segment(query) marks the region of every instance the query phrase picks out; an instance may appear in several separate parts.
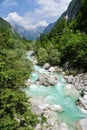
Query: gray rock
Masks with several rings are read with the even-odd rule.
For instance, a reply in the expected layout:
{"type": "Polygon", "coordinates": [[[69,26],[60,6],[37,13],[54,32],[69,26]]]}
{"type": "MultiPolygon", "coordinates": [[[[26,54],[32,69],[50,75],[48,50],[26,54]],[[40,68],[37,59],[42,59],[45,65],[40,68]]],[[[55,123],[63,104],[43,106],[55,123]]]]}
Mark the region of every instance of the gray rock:
{"type": "Polygon", "coordinates": [[[67,124],[65,123],[61,123],[60,128],[59,126],[59,130],[69,130],[67,124]]]}
{"type": "Polygon", "coordinates": [[[72,82],[76,88],[82,90],[82,89],[87,90],[87,73],[81,73],[83,74],[79,74],[74,77],[72,82]]]}
{"type": "Polygon", "coordinates": [[[40,108],[36,105],[32,105],[32,107],[31,107],[33,112],[37,114],[35,115],[41,116],[43,113],[44,112],[43,109],[40,108]]]}
{"type": "Polygon", "coordinates": [[[71,84],[66,84],[64,88],[65,95],[70,96],[74,95],[72,96],[76,95],[79,95],[78,90],[71,84]]]}
{"type": "Polygon", "coordinates": [[[73,81],[73,75],[68,75],[70,76],[64,76],[64,77],[67,82],[68,83],[72,83],[73,81]]]}
{"type": "Polygon", "coordinates": [[[38,82],[39,81],[41,85],[49,86],[50,85],[56,85],[57,83],[57,77],[53,75],[49,75],[40,73],[39,76],[38,82]]]}
{"type": "Polygon", "coordinates": [[[87,118],[82,118],[84,119],[80,119],[77,123],[77,130],[87,130],[87,118]]]}
{"type": "Polygon", "coordinates": [[[67,82],[68,83],[72,83],[78,90],[82,90],[83,89],[87,90],[87,73],[81,73],[83,74],[78,74],[75,76],[71,75],[67,76],[64,76],[64,77],[67,82]]]}
{"type": "Polygon", "coordinates": [[[49,63],[45,63],[43,67],[44,69],[48,69],[50,66],[50,64],[49,63]]]}
{"type": "Polygon", "coordinates": [[[86,102],[87,100],[87,95],[84,95],[83,98],[86,102]]]}
{"type": "Polygon", "coordinates": [[[36,98],[32,98],[28,100],[32,102],[31,103],[33,107],[32,106],[33,113],[34,111],[37,115],[37,112],[39,116],[38,120],[39,118],[39,122],[35,128],[35,130],[69,130],[66,123],[62,123],[58,120],[58,116],[56,112],[55,111],[59,112],[57,111],[62,112],[63,110],[63,108],[59,105],[52,105],[45,100],[44,98],[40,97],[38,99],[36,98]],[[41,124],[42,120],[42,113],[43,115],[46,119],[46,122],[42,123],[41,124]],[[39,111],[40,113],[41,114],[38,113],[39,111]]]}
{"type": "Polygon", "coordinates": [[[36,125],[35,130],[41,130],[42,128],[41,124],[40,123],[36,125]]]}
{"type": "Polygon", "coordinates": [[[33,83],[32,82],[29,78],[25,83],[25,85],[29,86],[33,83]]]}
{"type": "Polygon", "coordinates": [[[58,66],[55,66],[54,69],[55,72],[62,73],[63,71],[63,69],[58,66]]]}
{"type": "Polygon", "coordinates": [[[48,71],[50,72],[54,72],[55,71],[55,67],[50,67],[48,71]]]}
{"type": "Polygon", "coordinates": [[[37,64],[37,60],[35,56],[32,57],[32,62],[33,64],[37,64]]]}
{"type": "Polygon", "coordinates": [[[58,105],[51,105],[49,106],[50,110],[58,112],[63,112],[63,110],[62,106],[58,105]]]}
{"type": "Polygon", "coordinates": [[[81,107],[82,107],[87,110],[87,95],[82,96],[84,97],[79,97],[79,104],[77,104],[81,107]]]}

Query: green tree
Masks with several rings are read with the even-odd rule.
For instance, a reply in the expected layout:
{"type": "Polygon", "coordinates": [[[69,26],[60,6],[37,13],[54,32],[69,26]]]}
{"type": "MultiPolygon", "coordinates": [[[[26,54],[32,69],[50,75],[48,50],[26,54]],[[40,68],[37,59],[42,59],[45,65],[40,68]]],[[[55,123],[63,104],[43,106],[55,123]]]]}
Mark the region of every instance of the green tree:
{"type": "Polygon", "coordinates": [[[52,65],[58,65],[60,62],[60,52],[56,49],[54,49],[50,51],[49,56],[49,63],[52,65]]]}
{"type": "Polygon", "coordinates": [[[48,61],[48,54],[46,50],[47,49],[41,48],[38,50],[37,59],[38,57],[38,62],[41,66],[42,65],[48,61]]]}
{"type": "Polygon", "coordinates": [[[29,75],[32,69],[32,65],[31,62],[24,58],[25,53],[26,51],[25,49],[27,48],[24,39],[22,39],[14,32],[12,30],[11,26],[5,21],[1,19],[0,20],[0,130],[33,130],[37,122],[37,116],[31,112],[31,104],[26,101],[28,100],[23,90],[23,89],[25,86],[25,82],[29,77],[29,75]],[[4,25],[4,26],[1,25],[5,24],[4,25]]]}

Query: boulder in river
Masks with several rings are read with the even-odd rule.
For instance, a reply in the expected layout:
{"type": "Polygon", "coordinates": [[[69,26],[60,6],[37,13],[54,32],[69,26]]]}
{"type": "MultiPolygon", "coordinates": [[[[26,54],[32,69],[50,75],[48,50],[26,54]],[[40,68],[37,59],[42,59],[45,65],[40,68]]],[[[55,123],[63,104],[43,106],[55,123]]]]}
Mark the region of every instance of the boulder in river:
{"type": "Polygon", "coordinates": [[[49,109],[50,103],[49,103],[43,98],[39,97],[38,99],[36,98],[31,98],[30,97],[29,102],[31,102],[32,106],[33,107],[31,107],[33,112],[37,114],[39,117],[39,122],[35,128],[35,130],[60,130],[59,127],[59,122],[57,118],[57,113],[54,111],[52,111],[49,109]],[[46,120],[42,125],[43,118],[41,117],[45,117],[46,119],[46,120]]]}
{"type": "Polygon", "coordinates": [[[79,94],[75,87],[71,84],[66,84],[64,88],[65,91],[65,95],[70,96],[74,95],[78,95],[79,94]]]}
{"type": "Polygon", "coordinates": [[[82,118],[84,119],[80,119],[77,123],[77,130],[87,130],[87,118],[82,118]]]}
{"type": "Polygon", "coordinates": [[[73,79],[73,82],[72,82],[77,89],[79,90],[83,88],[84,84],[84,82],[82,74],[80,74],[76,75],[73,79]]]}
{"type": "Polygon", "coordinates": [[[65,123],[61,123],[60,128],[60,130],[69,130],[67,124],[65,123]]]}
{"type": "Polygon", "coordinates": [[[68,75],[70,76],[65,76],[65,78],[68,83],[72,83],[73,81],[73,75],[68,75]]]}
{"type": "Polygon", "coordinates": [[[55,71],[55,67],[50,67],[48,71],[50,72],[54,72],[55,71]]]}
{"type": "Polygon", "coordinates": [[[87,100],[87,95],[84,95],[83,98],[86,102],[87,100]]]}
{"type": "Polygon", "coordinates": [[[75,76],[72,75],[66,76],[63,77],[66,79],[67,83],[72,83],[78,90],[82,90],[83,89],[87,90],[87,73],[81,73],[83,74],[78,74],[75,76]]]}
{"type": "Polygon", "coordinates": [[[50,110],[58,112],[63,112],[63,110],[62,106],[58,105],[51,105],[49,106],[50,110]]]}
{"type": "Polygon", "coordinates": [[[79,97],[79,106],[85,108],[83,109],[87,110],[87,95],[83,97],[79,97]]]}
{"type": "Polygon", "coordinates": [[[57,77],[54,75],[49,75],[41,73],[39,75],[39,79],[38,80],[41,85],[48,86],[53,85],[53,86],[57,84],[57,77]]]}
{"type": "Polygon", "coordinates": [[[43,67],[44,69],[48,69],[50,66],[50,64],[49,63],[45,63],[43,67]]]}

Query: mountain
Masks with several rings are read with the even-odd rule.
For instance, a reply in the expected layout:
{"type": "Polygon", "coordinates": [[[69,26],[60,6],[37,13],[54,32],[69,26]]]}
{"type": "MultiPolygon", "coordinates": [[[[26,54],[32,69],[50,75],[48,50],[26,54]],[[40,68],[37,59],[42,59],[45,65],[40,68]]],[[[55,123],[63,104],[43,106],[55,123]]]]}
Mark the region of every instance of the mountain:
{"type": "Polygon", "coordinates": [[[16,32],[9,22],[8,22],[2,18],[0,16],[0,29],[4,30],[3,29],[5,30],[3,31],[9,31],[9,34],[10,32],[12,39],[14,37],[20,39],[19,34],[18,36],[18,32],[17,34],[16,32]]]}
{"type": "Polygon", "coordinates": [[[79,11],[76,17],[74,24],[74,28],[79,30],[83,32],[86,32],[87,34],[87,0],[82,0],[81,6],[79,11]]]}
{"type": "Polygon", "coordinates": [[[45,34],[51,31],[52,27],[53,28],[55,24],[55,22],[50,24],[44,29],[43,34],[45,34]]]}
{"type": "Polygon", "coordinates": [[[81,4],[81,0],[72,0],[69,5],[66,11],[59,17],[57,21],[51,24],[50,24],[45,28],[44,33],[45,34],[51,31],[53,27],[57,24],[59,23],[57,22],[59,22],[65,17],[69,18],[68,19],[68,23],[69,22],[74,19],[78,12],[81,4]]]}
{"type": "Polygon", "coordinates": [[[35,40],[39,37],[42,32],[43,34],[43,30],[44,30],[46,26],[39,26],[34,29],[30,30],[27,30],[19,25],[15,24],[13,27],[16,32],[22,37],[24,37],[28,40],[35,40]]]}
{"type": "Polygon", "coordinates": [[[87,12],[87,0],[72,0],[72,1],[68,7],[68,8],[61,16],[56,22],[54,26],[49,33],[44,35],[44,34],[40,36],[41,37],[37,40],[35,49],[37,49],[36,51],[39,63],[40,64],[44,62],[42,61],[52,64],[50,65],[55,65],[66,66],[70,71],[70,72],[74,74],[82,72],[87,72],[87,66],[86,68],[87,62],[87,16],[86,18],[87,12]],[[42,52],[43,50],[43,54],[41,57],[42,52]],[[59,60],[59,64],[58,62],[59,60]]]}
{"type": "Polygon", "coordinates": [[[6,21],[0,17],[0,26],[4,26],[2,27],[6,26],[6,28],[9,28],[10,26],[10,24],[6,21]]]}
{"type": "Polygon", "coordinates": [[[12,28],[10,24],[6,21],[0,17],[0,27],[6,28],[7,29],[11,29],[12,28]]]}
{"type": "Polygon", "coordinates": [[[78,12],[81,4],[81,0],[72,0],[68,7],[68,8],[65,13],[65,16],[63,17],[68,16],[68,21],[70,21],[74,19],[78,12]]]}

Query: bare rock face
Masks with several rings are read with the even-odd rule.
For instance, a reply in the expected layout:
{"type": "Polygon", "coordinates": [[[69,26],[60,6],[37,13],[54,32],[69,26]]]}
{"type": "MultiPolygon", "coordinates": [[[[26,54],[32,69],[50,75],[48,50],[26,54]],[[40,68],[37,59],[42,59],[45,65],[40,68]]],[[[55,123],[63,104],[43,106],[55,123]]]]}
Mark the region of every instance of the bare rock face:
{"type": "Polygon", "coordinates": [[[84,119],[80,119],[77,123],[77,130],[87,130],[87,118],[82,118],[84,119]]]}

